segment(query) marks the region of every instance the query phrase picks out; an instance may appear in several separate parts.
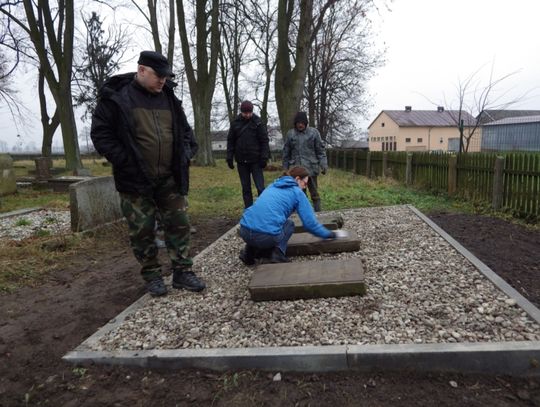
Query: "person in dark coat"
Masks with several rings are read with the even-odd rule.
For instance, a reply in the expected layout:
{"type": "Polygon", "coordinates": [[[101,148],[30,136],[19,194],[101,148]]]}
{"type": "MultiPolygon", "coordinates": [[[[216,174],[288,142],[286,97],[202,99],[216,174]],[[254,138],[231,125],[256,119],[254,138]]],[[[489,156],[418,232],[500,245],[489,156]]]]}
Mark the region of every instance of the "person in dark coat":
{"type": "Polygon", "coordinates": [[[241,102],[240,113],[231,124],[228,134],[227,141],[227,163],[230,169],[234,169],[234,159],[236,160],[238,172],[241,184],[244,207],[247,208],[253,204],[253,200],[251,184],[252,177],[259,197],[264,189],[264,179],[263,170],[266,166],[269,158],[269,141],[266,127],[259,117],[253,113],[253,104],[248,100],[241,102]]]}
{"type": "Polygon", "coordinates": [[[173,288],[200,291],[206,286],[191,270],[193,262],[189,254],[190,225],[186,212],[186,201],[189,185],[189,163],[197,147],[180,101],[173,93],[174,83],[170,80],[173,76],[169,63],[163,55],[153,51],[142,51],[139,58],[137,72],[115,76],[109,79],[100,90],[98,103],[92,119],[91,137],[97,151],[112,164],[116,188],[120,194],[122,211],[128,223],[130,242],[134,255],[141,265],[141,273],[150,296],[162,296],[168,291],[161,275],[161,267],[157,258],[158,250],[155,243],[155,225],[158,214],[163,228],[167,250],[173,270],[173,288]]]}

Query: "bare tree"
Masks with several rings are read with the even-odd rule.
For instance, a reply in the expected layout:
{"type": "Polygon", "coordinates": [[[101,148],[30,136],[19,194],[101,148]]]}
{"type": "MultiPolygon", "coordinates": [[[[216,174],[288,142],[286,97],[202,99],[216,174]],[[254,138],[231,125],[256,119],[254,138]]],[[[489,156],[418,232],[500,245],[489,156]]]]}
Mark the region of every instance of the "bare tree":
{"type": "Polygon", "coordinates": [[[315,127],[321,132],[321,137],[332,144],[355,131],[356,119],[364,115],[368,107],[366,84],[376,67],[382,64],[382,53],[373,51],[370,41],[370,26],[365,17],[368,10],[374,4],[369,0],[343,0],[330,9],[310,49],[308,70],[305,91],[306,104],[310,119],[315,127]]]}
{"type": "Polygon", "coordinates": [[[326,11],[339,0],[325,0],[320,7],[318,14],[314,17],[314,0],[300,0],[298,4],[299,13],[296,8],[296,2],[292,0],[278,0],[278,37],[277,60],[275,79],[275,97],[282,131],[292,125],[293,118],[300,105],[303,94],[305,80],[307,72],[310,47],[324,19],[326,11]],[[294,34],[296,39],[294,48],[290,46],[289,37],[294,34]],[[297,15],[297,28],[292,18],[297,15]],[[296,27],[295,33],[291,30],[296,27]],[[295,62],[294,68],[291,59],[295,62]]]}
{"type": "Polygon", "coordinates": [[[196,158],[198,165],[216,165],[212,154],[212,148],[210,132],[210,117],[212,101],[216,82],[219,48],[219,0],[194,0],[194,39],[189,36],[186,21],[186,14],[183,0],[177,0],[178,24],[185,70],[189,87],[195,122],[195,134],[199,145],[199,149],[196,158]]]}
{"type": "Polygon", "coordinates": [[[167,50],[166,57],[172,65],[174,60],[175,36],[176,29],[175,16],[175,0],[163,0],[160,8],[160,4],[159,0],[146,0],[146,12],[143,6],[140,5],[141,1],[131,0],[132,3],[146,20],[150,29],[154,45],[154,50],[162,54],[163,54],[163,41],[160,32],[161,32],[159,15],[161,11],[165,11],[167,14],[166,24],[167,28],[166,45],[167,50]]]}
{"type": "Polygon", "coordinates": [[[86,107],[83,119],[93,114],[97,101],[98,92],[108,78],[119,69],[120,64],[127,47],[126,38],[126,32],[121,28],[109,28],[107,32],[102,28],[103,23],[97,13],[93,12],[91,15],[83,19],[86,30],[85,47],[83,52],[79,55],[80,61],[75,67],[75,77],[78,90],[74,95],[76,105],[86,107]]]}
{"type": "MultiPolygon", "coordinates": [[[[268,123],[268,108],[270,96],[272,78],[275,71],[277,60],[276,56],[277,46],[277,40],[276,36],[277,30],[277,11],[273,6],[269,0],[262,3],[256,0],[251,0],[246,16],[252,28],[250,31],[250,40],[255,49],[254,59],[263,70],[261,83],[262,83],[261,114],[262,121],[266,124],[268,123]]],[[[256,92],[260,86],[259,83],[254,84],[256,92]]]]}
{"type": "Polygon", "coordinates": [[[454,121],[459,131],[460,137],[460,141],[459,152],[468,152],[474,135],[478,135],[484,118],[484,112],[490,110],[503,110],[507,109],[521,101],[527,96],[528,92],[518,96],[508,99],[509,90],[500,89],[502,84],[518,73],[516,72],[509,73],[498,77],[494,77],[494,66],[492,64],[487,81],[483,83],[480,77],[481,68],[469,76],[464,80],[459,80],[456,86],[458,105],[457,109],[452,110],[451,104],[445,103],[450,108],[449,113],[454,121]]]}
{"type": "Polygon", "coordinates": [[[12,85],[12,80],[17,68],[21,64],[21,59],[24,55],[24,35],[14,25],[9,18],[0,14],[0,100],[3,101],[0,105],[6,107],[9,111],[16,125],[24,122],[25,115],[28,111],[16,96],[18,92],[12,85]]]}
{"type": "Polygon", "coordinates": [[[13,0],[0,2],[0,12],[26,32],[32,42],[35,53],[40,65],[43,70],[43,74],[57,106],[62,133],[67,169],[74,170],[82,168],[71,94],[74,30],[74,2],[70,0],[57,0],[56,2],[44,0],[13,0]]]}
{"type": "Polygon", "coordinates": [[[249,28],[246,24],[246,18],[247,13],[243,4],[224,2],[221,4],[220,19],[220,34],[219,63],[221,78],[227,109],[227,114],[229,121],[233,121],[237,114],[240,101],[239,92],[239,81],[242,64],[246,62],[244,59],[246,50],[249,43],[249,28]]]}

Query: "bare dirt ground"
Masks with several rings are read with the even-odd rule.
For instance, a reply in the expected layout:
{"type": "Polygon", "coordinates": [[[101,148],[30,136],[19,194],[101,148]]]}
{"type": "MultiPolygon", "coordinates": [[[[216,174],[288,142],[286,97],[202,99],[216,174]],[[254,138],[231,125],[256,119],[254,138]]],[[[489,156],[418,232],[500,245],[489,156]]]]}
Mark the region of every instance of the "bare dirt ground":
{"type": "MultiPolygon", "coordinates": [[[[0,295],[0,406],[38,405],[61,406],[193,406],[198,405],[235,406],[434,406],[540,406],[540,379],[457,374],[381,373],[282,374],[282,381],[272,381],[273,373],[250,371],[219,373],[207,371],[166,371],[100,366],[81,368],[62,362],[61,357],[141,296],[144,292],[138,272],[138,267],[124,239],[99,242],[95,248],[68,261],[63,269],[52,274],[37,287],[20,289],[12,293],[0,295]]],[[[494,218],[457,214],[435,213],[430,217],[536,305],[540,305],[540,232],[494,218]]],[[[193,221],[198,231],[193,237],[192,248],[195,255],[235,224],[236,220],[217,218],[193,221]]]]}

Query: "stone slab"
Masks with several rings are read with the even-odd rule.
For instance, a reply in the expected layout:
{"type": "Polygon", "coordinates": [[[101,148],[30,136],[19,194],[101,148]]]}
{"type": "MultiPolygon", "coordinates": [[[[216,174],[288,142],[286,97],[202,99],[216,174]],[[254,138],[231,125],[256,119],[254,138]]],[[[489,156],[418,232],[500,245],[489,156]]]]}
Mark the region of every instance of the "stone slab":
{"type": "Polygon", "coordinates": [[[256,267],[248,287],[251,297],[255,301],[288,300],[329,297],[336,297],[366,294],[366,288],[362,263],[360,259],[349,259],[347,260],[334,260],[285,263],[260,265],[256,267]]]}
{"type": "Polygon", "coordinates": [[[9,154],[0,154],[0,196],[10,195],[15,193],[17,190],[16,179],[15,174],[13,168],[13,160],[9,154]]]}
{"type": "MultiPolygon", "coordinates": [[[[343,217],[339,214],[317,213],[316,216],[319,223],[323,224],[327,229],[334,230],[342,228],[344,223],[343,217]]],[[[289,218],[295,223],[295,228],[294,233],[302,233],[307,232],[303,226],[300,218],[296,213],[289,218]]]]}
{"type": "Polygon", "coordinates": [[[309,233],[294,233],[288,243],[287,252],[287,256],[317,255],[324,253],[335,253],[356,251],[360,249],[360,242],[356,233],[352,231],[346,231],[349,233],[349,237],[345,239],[322,239],[312,235],[309,233]]]}
{"type": "Polygon", "coordinates": [[[116,190],[113,178],[111,177],[100,177],[90,178],[70,185],[70,202],[71,224],[72,231],[77,232],[88,230],[107,223],[117,221],[123,217],[120,205],[120,196],[116,190]]]}
{"type": "Polygon", "coordinates": [[[65,177],[61,177],[49,179],[47,180],[47,184],[52,188],[54,192],[68,192],[70,185],[79,182],[83,181],[88,179],[88,177],[82,177],[69,176],[65,177]]]}

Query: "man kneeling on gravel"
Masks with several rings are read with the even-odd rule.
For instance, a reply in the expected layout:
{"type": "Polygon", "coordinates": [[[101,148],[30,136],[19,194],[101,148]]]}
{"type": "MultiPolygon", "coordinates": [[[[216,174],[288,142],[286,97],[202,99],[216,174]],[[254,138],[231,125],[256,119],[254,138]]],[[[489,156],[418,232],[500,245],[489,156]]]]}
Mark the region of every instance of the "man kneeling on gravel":
{"type": "Polygon", "coordinates": [[[141,271],[148,293],[153,296],[160,296],[167,293],[157,256],[158,252],[155,241],[155,225],[157,212],[164,232],[166,246],[173,268],[172,288],[202,291],[206,285],[191,271],[192,259],[189,255],[190,226],[186,211],[187,207],[185,198],[188,194],[190,147],[192,142],[191,131],[181,104],[173,92],[174,83],[169,80],[173,75],[168,60],[162,55],[153,51],[143,51],[140,55],[137,72],[115,76],[108,80],[100,91],[98,103],[92,120],[91,137],[97,151],[112,163],[116,188],[120,194],[122,211],[128,223],[131,246],[134,254],[142,267],[141,271]]]}

